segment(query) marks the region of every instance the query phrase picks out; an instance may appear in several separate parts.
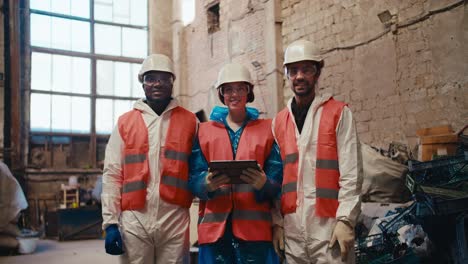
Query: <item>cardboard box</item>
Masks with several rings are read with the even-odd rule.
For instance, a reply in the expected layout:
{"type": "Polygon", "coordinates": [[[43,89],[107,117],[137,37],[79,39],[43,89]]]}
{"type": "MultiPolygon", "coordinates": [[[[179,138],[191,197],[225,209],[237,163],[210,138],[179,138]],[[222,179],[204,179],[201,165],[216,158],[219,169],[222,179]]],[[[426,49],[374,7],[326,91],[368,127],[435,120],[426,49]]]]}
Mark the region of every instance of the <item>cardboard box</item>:
{"type": "Polygon", "coordinates": [[[448,155],[455,155],[458,144],[458,135],[454,133],[450,125],[445,125],[447,126],[442,126],[427,128],[420,129],[415,132],[419,137],[419,154],[418,156],[420,161],[430,161],[435,155],[439,156],[448,155]]]}

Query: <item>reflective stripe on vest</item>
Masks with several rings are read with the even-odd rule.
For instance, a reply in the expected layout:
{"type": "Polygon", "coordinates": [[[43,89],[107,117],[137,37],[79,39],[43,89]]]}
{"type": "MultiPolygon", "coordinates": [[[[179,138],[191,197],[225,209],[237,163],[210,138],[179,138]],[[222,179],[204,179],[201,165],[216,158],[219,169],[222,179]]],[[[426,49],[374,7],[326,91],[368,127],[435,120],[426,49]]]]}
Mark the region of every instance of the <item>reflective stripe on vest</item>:
{"type": "MultiPolygon", "coordinates": [[[[160,195],[165,201],[185,207],[189,207],[193,198],[188,190],[188,166],[187,162],[196,128],[196,120],[194,115],[181,107],[177,107],[171,110],[170,122],[165,144],[165,157],[162,161],[163,173],[161,177],[160,188],[160,195]],[[173,166],[173,169],[169,171],[163,171],[168,166],[173,166]],[[187,125],[183,127],[175,125],[173,125],[178,123],[187,125]],[[170,160],[176,160],[176,162],[170,162],[170,160]],[[180,165],[177,163],[184,163],[185,165],[180,165]],[[183,134],[179,130],[184,130],[183,134]]],[[[135,210],[144,208],[146,201],[146,191],[148,179],[150,174],[147,156],[149,151],[148,130],[139,110],[135,109],[126,113],[120,117],[118,123],[119,131],[124,143],[123,164],[122,169],[123,179],[121,205],[122,210],[135,210]]]]}
{"type": "MultiPolygon", "coordinates": [[[[316,188],[316,206],[315,215],[322,217],[335,217],[338,206],[339,180],[339,167],[337,151],[336,132],[336,128],[343,109],[345,104],[332,98],[323,104],[317,140],[317,152],[315,176],[316,188]]],[[[281,200],[282,214],[295,213],[297,200],[297,190],[298,158],[295,158],[298,152],[296,140],[295,127],[292,117],[287,107],[277,115],[275,123],[275,133],[284,163],[284,172],[283,187],[281,200]]]]}
{"type": "Polygon", "coordinates": [[[146,189],[146,182],[142,181],[137,181],[133,182],[129,182],[123,185],[122,188],[122,193],[128,193],[140,190],[146,189]]]}
{"type": "MultiPolygon", "coordinates": [[[[248,241],[271,241],[272,237],[271,232],[271,207],[269,202],[256,203],[254,189],[250,184],[237,184],[233,185],[224,185],[216,191],[211,199],[203,202],[203,209],[199,211],[198,239],[199,244],[215,243],[224,233],[226,222],[230,214],[232,218],[232,227],[233,235],[240,239],[248,241]]],[[[243,160],[256,159],[262,168],[266,159],[270,153],[273,145],[274,140],[271,131],[271,120],[256,120],[248,123],[244,129],[240,139],[235,160],[243,160]]],[[[234,160],[228,132],[222,124],[214,122],[200,123],[199,134],[199,139],[202,152],[208,162],[215,160],[234,160]]]]}
{"type": "Polygon", "coordinates": [[[146,159],[146,154],[129,154],[124,157],[124,162],[125,164],[140,163],[145,161],[146,159]]]}
{"type": "MultiPolygon", "coordinates": [[[[272,217],[270,212],[264,212],[249,210],[235,210],[233,213],[232,219],[235,220],[252,220],[267,221],[271,222],[272,217]]],[[[228,216],[229,216],[229,213],[207,213],[206,215],[205,213],[201,219],[202,224],[203,223],[207,223],[222,222],[226,221],[228,216]]]]}

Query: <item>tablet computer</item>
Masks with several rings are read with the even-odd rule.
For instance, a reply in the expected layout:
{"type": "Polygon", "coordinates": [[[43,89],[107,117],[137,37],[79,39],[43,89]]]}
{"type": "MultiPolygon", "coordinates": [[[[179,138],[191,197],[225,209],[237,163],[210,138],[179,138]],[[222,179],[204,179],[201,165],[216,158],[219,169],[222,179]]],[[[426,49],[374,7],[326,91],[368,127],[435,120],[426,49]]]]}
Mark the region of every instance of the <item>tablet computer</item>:
{"type": "Polygon", "coordinates": [[[242,184],[246,183],[240,178],[242,171],[246,169],[251,168],[259,169],[258,165],[256,160],[224,160],[220,161],[213,161],[209,163],[209,167],[210,171],[216,171],[226,175],[231,179],[229,184],[242,184]]]}

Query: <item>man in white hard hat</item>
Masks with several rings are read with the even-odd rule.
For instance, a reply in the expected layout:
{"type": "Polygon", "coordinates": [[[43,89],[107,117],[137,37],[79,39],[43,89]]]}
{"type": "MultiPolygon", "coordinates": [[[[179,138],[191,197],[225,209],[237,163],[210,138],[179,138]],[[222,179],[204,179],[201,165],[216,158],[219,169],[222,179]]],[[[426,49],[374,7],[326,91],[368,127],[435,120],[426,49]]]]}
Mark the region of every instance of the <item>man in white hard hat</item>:
{"type": "Polygon", "coordinates": [[[103,182],[102,204],[103,228],[106,232],[105,248],[107,253],[121,256],[122,263],[189,263],[189,210],[192,200],[192,195],[188,188],[188,158],[191,152],[192,142],[196,132],[197,121],[194,114],[179,106],[177,101],[171,97],[175,76],[172,62],[167,56],[160,54],[152,54],[144,60],[138,78],[142,84],[146,98],[135,102],[133,110],[122,115],[112,133],[106,149],[103,182]]]}
{"type": "Polygon", "coordinates": [[[274,245],[277,252],[284,251],[288,263],[353,263],[355,259],[354,254],[354,226],[360,212],[361,164],[356,131],[351,111],[345,103],[335,100],[330,94],[316,95],[316,86],[325,62],[313,42],[300,40],[290,44],[285,51],[284,66],[294,97],[289,100],[286,108],[277,114],[273,122],[272,127],[275,139],[279,146],[284,166],[281,201],[282,221],[277,221],[274,230],[274,245]]]}

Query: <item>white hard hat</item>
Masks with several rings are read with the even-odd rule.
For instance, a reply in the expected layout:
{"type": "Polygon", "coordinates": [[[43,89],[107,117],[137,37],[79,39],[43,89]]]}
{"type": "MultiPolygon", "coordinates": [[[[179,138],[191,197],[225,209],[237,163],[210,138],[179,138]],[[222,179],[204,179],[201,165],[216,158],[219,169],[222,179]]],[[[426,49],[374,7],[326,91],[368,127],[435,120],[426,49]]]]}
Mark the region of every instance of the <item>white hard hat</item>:
{"type": "Polygon", "coordinates": [[[230,63],[223,66],[223,67],[220,72],[219,71],[218,78],[216,84],[216,88],[219,88],[222,84],[234,82],[246,82],[253,86],[253,85],[250,73],[248,69],[242,65],[237,63],[230,63]]]}
{"type": "Polygon", "coordinates": [[[312,42],[305,40],[297,40],[290,44],[286,49],[284,56],[284,61],[283,66],[292,63],[302,61],[316,61],[320,63],[321,67],[323,67],[324,62],[319,50],[312,42]]]}
{"type": "Polygon", "coordinates": [[[150,54],[143,62],[141,68],[138,75],[138,78],[141,83],[143,82],[143,75],[148,72],[151,71],[157,71],[168,72],[172,74],[175,80],[176,77],[174,72],[173,63],[171,59],[165,55],[161,54],[150,54]]]}

